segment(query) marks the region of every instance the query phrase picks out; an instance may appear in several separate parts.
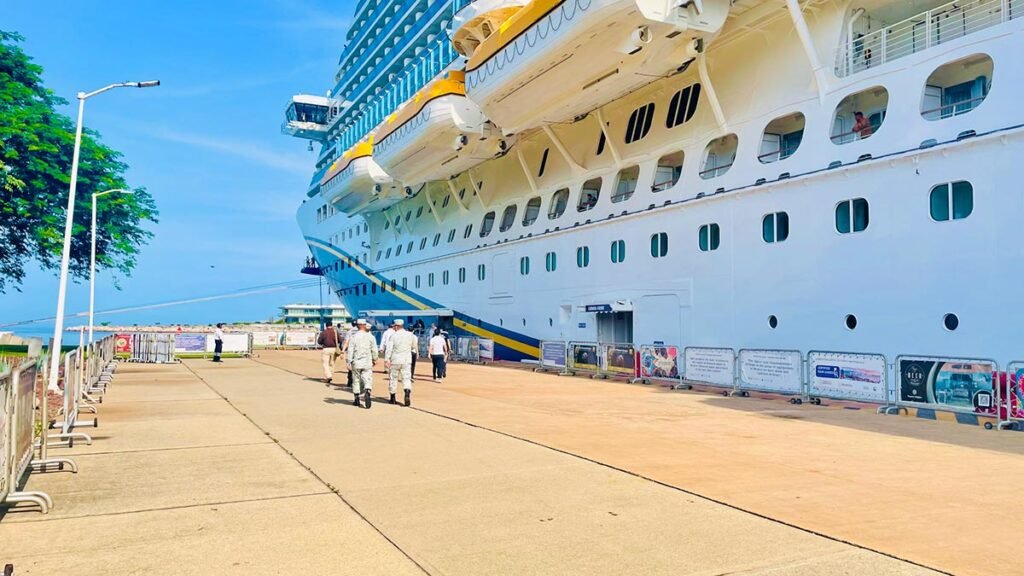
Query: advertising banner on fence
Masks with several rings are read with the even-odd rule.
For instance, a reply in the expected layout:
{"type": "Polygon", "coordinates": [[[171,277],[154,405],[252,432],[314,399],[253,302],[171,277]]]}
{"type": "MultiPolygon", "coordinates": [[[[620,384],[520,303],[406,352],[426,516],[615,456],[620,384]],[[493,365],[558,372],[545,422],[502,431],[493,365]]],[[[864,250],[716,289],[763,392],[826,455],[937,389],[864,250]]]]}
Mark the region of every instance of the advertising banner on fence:
{"type": "Polygon", "coordinates": [[[734,382],[734,357],[732,349],[712,348],[685,348],[684,353],[684,377],[688,380],[723,386],[732,386],[734,382]]]}
{"type": "Polygon", "coordinates": [[[606,371],[617,374],[632,376],[636,375],[636,352],[632,345],[624,344],[610,344],[605,346],[605,355],[606,371]]]}
{"type": "Polygon", "coordinates": [[[572,367],[577,369],[597,371],[599,367],[598,347],[594,344],[574,344],[570,344],[570,355],[572,362],[572,367]]]}
{"type": "Polygon", "coordinates": [[[993,375],[994,365],[990,362],[969,360],[900,358],[898,364],[899,392],[899,401],[906,403],[934,405],[938,408],[962,412],[986,414],[995,412],[994,400],[993,375]]]}
{"type": "Polygon", "coordinates": [[[560,341],[555,342],[541,342],[541,365],[549,367],[553,367],[564,368],[566,363],[566,358],[565,343],[560,341]]]}
{"type": "Polygon", "coordinates": [[[478,339],[479,347],[479,359],[483,361],[494,361],[494,341],[490,339],[478,339]]]}
{"type": "Polygon", "coordinates": [[[802,354],[797,351],[769,350],[741,350],[739,354],[740,387],[766,391],[798,394],[802,392],[802,354]]]}
{"type": "Polygon", "coordinates": [[[276,332],[252,332],[252,343],[254,347],[274,347],[280,345],[280,333],[276,332]]]}
{"type": "Polygon", "coordinates": [[[1007,406],[1009,407],[1009,418],[1020,420],[1024,418],[1024,366],[1015,363],[1011,365],[1011,368],[1009,376],[1010,380],[1006,397],[1008,398],[1007,406]]]}
{"type": "Polygon", "coordinates": [[[207,350],[207,346],[206,342],[207,338],[207,334],[177,334],[174,341],[175,343],[174,353],[201,353],[207,350]]]}
{"type": "Polygon", "coordinates": [[[316,347],[317,332],[302,332],[286,331],[284,338],[284,345],[298,347],[316,347]]]}
{"type": "MultiPolygon", "coordinates": [[[[245,354],[249,352],[249,333],[225,333],[223,336],[223,353],[234,353],[245,354]]],[[[206,351],[212,353],[214,350],[215,342],[211,334],[206,343],[206,351]]]]}
{"type": "Polygon", "coordinates": [[[678,361],[679,349],[674,346],[645,346],[640,347],[640,377],[654,379],[679,379],[679,365],[678,361]]]}
{"type": "Polygon", "coordinates": [[[114,343],[115,349],[115,354],[130,354],[132,349],[132,339],[130,334],[116,334],[114,343]]]}
{"type": "Polygon", "coordinates": [[[809,368],[809,395],[882,403],[887,402],[884,377],[886,368],[885,358],[880,355],[822,352],[812,352],[808,354],[809,368]]]}

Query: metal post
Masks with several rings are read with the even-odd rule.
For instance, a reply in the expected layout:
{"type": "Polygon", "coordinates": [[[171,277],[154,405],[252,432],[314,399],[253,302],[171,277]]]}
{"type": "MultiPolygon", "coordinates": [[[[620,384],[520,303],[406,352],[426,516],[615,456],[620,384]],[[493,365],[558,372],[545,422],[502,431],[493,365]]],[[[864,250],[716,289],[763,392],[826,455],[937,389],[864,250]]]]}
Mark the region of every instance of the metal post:
{"type": "Polygon", "coordinates": [[[96,240],[97,230],[96,222],[97,218],[97,194],[92,194],[91,231],[90,268],[90,286],[89,309],[88,343],[93,344],[94,328],[95,279],[96,240]]]}

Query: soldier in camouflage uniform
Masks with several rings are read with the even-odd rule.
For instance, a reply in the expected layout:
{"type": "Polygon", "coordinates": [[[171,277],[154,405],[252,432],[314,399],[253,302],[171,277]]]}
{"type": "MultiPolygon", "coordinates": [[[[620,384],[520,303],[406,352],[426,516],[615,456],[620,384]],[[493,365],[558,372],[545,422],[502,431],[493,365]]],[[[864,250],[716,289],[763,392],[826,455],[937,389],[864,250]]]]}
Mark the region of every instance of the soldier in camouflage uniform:
{"type": "Polygon", "coordinates": [[[363,397],[367,410],[371,407],[371,400],[373,369],[374,364],[378,357],[378,349],[376,340],[370,332],[369,324],[363,319],[359,319],[356,323],[360,331],[355,334],[348,340],[346,350],[346,360],[350,371],[353,375],[352,389],[354,394],[354,406],[360,406],[360,389],[363,388],[363,397]]]}
{"type": "Polygon", "coordinates": [[[389,369],[389,388],[391,404],[395,404],[398,378],[401,377],[404,390],[404,406],[411,406],[411,369],[412,355],[417,350],[418,340],[413,333],[404,329],[404,320],[398,319],[394,323],[395,331],[391,337],[385,352],[386,365],[389,369]]]}

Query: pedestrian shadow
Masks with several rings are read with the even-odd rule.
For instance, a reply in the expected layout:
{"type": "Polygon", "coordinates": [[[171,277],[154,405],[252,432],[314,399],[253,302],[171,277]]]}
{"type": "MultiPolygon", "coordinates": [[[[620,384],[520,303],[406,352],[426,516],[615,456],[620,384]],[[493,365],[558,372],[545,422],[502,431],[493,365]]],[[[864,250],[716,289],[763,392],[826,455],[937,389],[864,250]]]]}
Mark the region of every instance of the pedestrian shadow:
{"type": "Polygon", "coordinates": [[[352,399],[350,398],[345,399],[329,397],[325,397],[323,400],[324,403],[331,404],[336,404],[352,405],[352,399]]]}

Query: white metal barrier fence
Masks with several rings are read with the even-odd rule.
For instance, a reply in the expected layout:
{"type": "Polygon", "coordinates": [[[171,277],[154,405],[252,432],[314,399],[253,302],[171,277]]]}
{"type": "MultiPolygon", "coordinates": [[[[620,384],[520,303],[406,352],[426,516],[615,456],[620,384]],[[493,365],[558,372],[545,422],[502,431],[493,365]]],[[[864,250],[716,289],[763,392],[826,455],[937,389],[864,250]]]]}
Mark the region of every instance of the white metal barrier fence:
{"type": "Polygon", "coordinates": [[[160,333],[135,333],[130,336],[131,341],[129,355],[129,362],[152,363],[168,363],[175,362],[175,335],[160,333]]]}
{"type": "Polygon", "coordinates": [[[646,384],[652,381],[662,381],[673,382],[673,386],[681,386],[682,373],[680,365],[680,350],[677,346],[667,345],[663,343],[642,344],[638,350],[638,379],[646,384]]]}

